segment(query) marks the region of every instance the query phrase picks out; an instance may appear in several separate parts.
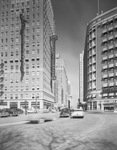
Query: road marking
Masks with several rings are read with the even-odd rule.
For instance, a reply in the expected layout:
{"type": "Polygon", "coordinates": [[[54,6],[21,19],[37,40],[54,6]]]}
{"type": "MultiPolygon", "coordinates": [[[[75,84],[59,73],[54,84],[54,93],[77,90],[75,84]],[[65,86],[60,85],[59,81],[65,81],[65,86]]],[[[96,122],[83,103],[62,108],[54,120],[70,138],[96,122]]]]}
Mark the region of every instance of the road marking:
{"type": "Polygon", "coordinates": [[[22,121],[22,122],[10,123],[0,124],[0,127],[13,125],[22,124],[30,122],[31,121],[22,121]]]}
{"type": "Polygon", "coordinates": [[[87,138],[87,134],[91,133],[100,128],[105,122],[105,120],[104,119],[99,117],[100,116],[96,116],[101,120],[100,123],[98,125],[86,132],[84,133],[86,134],[83,134],[79,137],[82,139],[87,138]]]}
{"type": "MultiPolygon", "coordinates": [[[[82,140],[86,138],[87,138],[87,134],[94,132],[96,130],[102,126],[105,122],[105,120],[104,119],[99,117],[100,116],[97,116],[100,120],[99,124],[92,129],[91,129],[88,131],[86,132],[85,130],[85,133],[79,136],[74,137],[77,139],[75,140],[80,140],[78,139],[82,140]]],[[[65,142],[63,142],[65,143],[56,148],[56,150],[62,149],[66,147],[72,142],[74,141],[68,140],[65,142]]]]}

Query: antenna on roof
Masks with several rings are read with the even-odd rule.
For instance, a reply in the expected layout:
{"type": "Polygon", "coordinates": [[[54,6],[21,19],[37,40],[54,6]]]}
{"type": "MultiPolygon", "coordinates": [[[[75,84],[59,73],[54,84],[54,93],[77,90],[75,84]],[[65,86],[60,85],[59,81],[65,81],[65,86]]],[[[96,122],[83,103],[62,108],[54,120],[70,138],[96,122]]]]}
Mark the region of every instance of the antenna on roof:
{"type": "Polygon", "coordinates": [[[97,0],[98,7],[98,11],[97,15],[101,14],[100,13],[100,7],[99,9],[100,5],[99,0],[97,0]]]}

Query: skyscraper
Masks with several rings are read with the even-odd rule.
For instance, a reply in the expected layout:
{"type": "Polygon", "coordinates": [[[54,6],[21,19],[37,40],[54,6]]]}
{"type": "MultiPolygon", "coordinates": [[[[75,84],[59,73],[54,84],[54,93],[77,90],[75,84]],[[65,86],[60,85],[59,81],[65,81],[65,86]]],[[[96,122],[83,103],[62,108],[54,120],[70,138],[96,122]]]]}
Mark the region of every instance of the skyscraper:
{"type": "Polygon", "coordinates": [[[108,11],[104,13],[102,13],[95,18],[87,25],[86,36],[85,48],[84,55],[84,95],[85,101],[89,102],[88,103],[88,109],[112,110],[113,110],[117,101],[117,8],[113,9],[108,11]]]}
{"type": "Polygon", "coordinates": [[[55,40],[56,42],[55,27],[54,16],[52,7],[51,0],[0,0],[0,36],[1,34],[0,41],[0,56],[1,70],[0,79],[1,83],[0,101],[1,99],[5,107],[17,107],[19,108],[27,106],[28,108],[35,107],[43,109],[53,105],[54,102],[53,83],[55,79],[55,40]]]}
{"type": "Polygon", "coordinates": [[[55,99],[58,106],[67,106],[68,104],[68,79],[66,71],[64,62],[63,57],[62,59],[58,53],[56,56],[56,95],[55,99]]]}

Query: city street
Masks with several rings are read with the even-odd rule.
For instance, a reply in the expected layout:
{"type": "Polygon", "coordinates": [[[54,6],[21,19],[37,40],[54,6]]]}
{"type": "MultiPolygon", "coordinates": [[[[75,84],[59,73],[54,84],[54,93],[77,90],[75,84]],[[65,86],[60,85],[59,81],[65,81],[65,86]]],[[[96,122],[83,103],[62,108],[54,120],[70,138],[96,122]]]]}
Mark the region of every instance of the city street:
{"type": "Polygon", "coordinates": [[[92,112],[94,113],[86,113],[84,119],[76,118],[73,119],[69,118],[58,118],[57,120],[40,124],[33,124],[29,123],[13,125],[8,126],[0,127],[0,150],[17,150],[15,149],[22,150],[74,150],[116,150],[117,148],[117,118],[117,114],[111,113],[96,113],[92,112]]]}

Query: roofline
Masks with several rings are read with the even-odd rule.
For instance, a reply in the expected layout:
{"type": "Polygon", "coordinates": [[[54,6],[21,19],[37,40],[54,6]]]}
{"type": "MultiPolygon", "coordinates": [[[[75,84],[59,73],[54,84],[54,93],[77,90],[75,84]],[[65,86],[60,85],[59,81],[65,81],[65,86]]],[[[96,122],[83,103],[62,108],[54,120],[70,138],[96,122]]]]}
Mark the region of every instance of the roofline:
{"type": "Polygon", "coordinates": [[[101,15],[98,15],[89,22],[87,26],[97,19],[111,12],[115,10],[117,10],[117,7],[114,8],[109,10],[105,12],[100,14],[101,15]]]}

